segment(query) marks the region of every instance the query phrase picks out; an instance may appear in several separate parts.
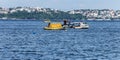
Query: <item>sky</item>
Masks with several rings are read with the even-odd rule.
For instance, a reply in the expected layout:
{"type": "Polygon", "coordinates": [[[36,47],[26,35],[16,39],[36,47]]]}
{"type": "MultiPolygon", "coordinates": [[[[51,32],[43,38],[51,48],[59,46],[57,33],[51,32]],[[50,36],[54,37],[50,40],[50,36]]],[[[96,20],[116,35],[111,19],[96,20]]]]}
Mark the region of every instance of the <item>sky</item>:
{"type": "Polygon", "coordinates": [[[0,7],[8,8],[11,7],[19,7],[17,6],[26,7],[37,7],[50,8],[62,10],[67,10],[82,9],[113,9],[117,10],[120,9],[120,0],[0,0],[0,7]]]}

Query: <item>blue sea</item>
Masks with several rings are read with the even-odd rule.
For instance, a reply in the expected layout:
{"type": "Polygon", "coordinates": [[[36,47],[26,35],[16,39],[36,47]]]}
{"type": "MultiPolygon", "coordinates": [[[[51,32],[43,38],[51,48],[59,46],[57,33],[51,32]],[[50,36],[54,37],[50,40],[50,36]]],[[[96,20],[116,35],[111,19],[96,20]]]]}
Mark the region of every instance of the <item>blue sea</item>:
{"type": "Polygon", "coordinates": [[[88,29],[67,29],[67,31],[65,30],[44,30],[43,28],[48,24],[44,22],[39,20],[37,21],[33,20],[0,20],[0,60],[120,60],[120,21],[86,21],[90,26],[90,28],[88,29]]]}

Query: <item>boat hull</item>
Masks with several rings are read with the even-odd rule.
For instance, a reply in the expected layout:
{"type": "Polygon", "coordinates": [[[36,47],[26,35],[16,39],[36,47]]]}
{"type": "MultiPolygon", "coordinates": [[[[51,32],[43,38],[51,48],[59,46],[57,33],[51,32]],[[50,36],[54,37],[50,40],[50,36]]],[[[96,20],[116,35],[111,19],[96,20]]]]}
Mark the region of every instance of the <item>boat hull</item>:
{"type": "Polygon", "coordinates": [[[76,29],[88,29],[90,27],[88,26],[84,27],[78,26],[80,27],[73,27],[76,29]]]}

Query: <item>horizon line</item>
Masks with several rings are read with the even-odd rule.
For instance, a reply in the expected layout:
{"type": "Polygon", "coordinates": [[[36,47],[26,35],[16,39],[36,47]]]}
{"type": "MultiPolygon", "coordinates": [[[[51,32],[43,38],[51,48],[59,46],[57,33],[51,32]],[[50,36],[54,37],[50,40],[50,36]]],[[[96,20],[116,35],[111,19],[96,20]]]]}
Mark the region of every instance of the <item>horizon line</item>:
{"type": "Polygon", "coordinates": [[[15,7],[0,7],[1,8],[9,8],[7,9],[11,8],[15,8],[19,7],[23,8],[27,7],[25,8],[47,8],[54,9],[58,10],[65,11],[78,10],[83,10],[81,9],[85,10],[89,10],[87,9],[92,10],[102,10],[106,9],[111,10],[120,10],[120,9],[116,9],[106,8],[81,8],[77,9],[79,8],[75,9],[77,8],[73,9],[66,10],[54,8],[46,7],[42,7],[38,6],[34,7],[30,6],[32,7],[24,6],[17,6],[15,7]]]}

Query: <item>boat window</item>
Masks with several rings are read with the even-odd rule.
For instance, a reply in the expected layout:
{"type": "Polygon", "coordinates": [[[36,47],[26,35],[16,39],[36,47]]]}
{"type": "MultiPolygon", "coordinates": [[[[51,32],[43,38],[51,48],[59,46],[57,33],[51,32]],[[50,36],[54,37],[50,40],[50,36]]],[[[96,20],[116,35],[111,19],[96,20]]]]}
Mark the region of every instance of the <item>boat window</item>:
{"type": "Polygon", "coordinates": [[[80,26],[80,23],[74,23],[74,26],[80,26]]]}
{"type": "Polygon", "coordinates": [[[85,22],[83,22],[83,24],[88,24],[85,22]]]}

